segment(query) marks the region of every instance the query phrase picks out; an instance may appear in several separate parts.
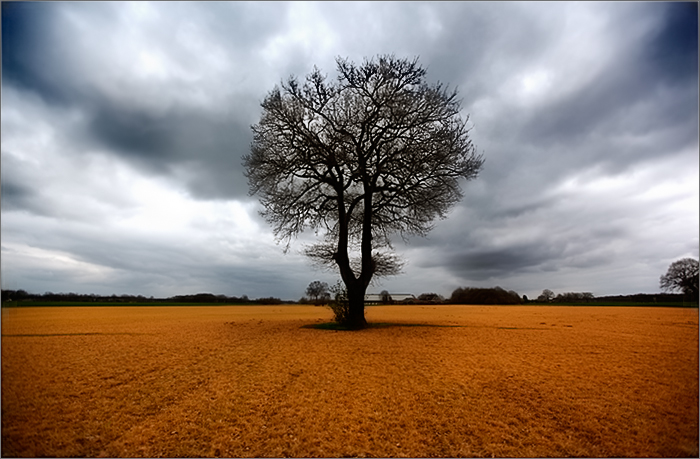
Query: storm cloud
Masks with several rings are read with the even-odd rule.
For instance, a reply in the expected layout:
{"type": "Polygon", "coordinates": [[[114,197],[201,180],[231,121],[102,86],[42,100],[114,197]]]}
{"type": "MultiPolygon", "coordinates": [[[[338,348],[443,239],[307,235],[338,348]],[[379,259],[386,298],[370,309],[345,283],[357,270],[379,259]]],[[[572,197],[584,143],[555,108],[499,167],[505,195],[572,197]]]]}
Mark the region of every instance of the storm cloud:
{"type": "Polygon", "coordinates": [[[546,287],[558,291],[589,291],[599,295],[658,291],[658,279],[674,259],[698,256],[698,14],[696,2],[535,3],[519,2],[259,2],[104,2],[2,3],[2,287],[37,292],[125,293],[161,296],[201,292],[298,299],[312,280],[336,281],[333,273],[317,272],[298,252],[314,234],[302,235],[286,256],[259,215],[257,198],[249,196],[241,158],[248,152],[263,97],[291,74],[303,77],[316,66],[334,78],[336,56],[359,62],[381,53],[419,59],[431,79],[458,89],[475,144],[487,161],[478,179],[463,184],[465,198],[427,237],[395,242],[397,252],[408,261],[403,275],[381,281],[375,288],[414,293],[434,291],[447,296],[458,286],[499,286],[535,297],[546,287]]]}

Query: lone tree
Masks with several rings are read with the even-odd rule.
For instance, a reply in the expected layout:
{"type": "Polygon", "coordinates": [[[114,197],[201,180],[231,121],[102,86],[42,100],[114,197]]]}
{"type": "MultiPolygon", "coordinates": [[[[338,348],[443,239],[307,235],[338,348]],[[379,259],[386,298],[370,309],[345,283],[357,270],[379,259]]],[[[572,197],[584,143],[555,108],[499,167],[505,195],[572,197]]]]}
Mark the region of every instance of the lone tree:
{"type": "Polygon", "coordinates": [[[554,293],[550,290],[548,289],[544,289],[542,293],[537,299],[537,301],[544,302],[550,302],[555,297],[554,293]]]}
{"type": "Polygon", "coordinates": [[[329,300],[330,296],[329,287],[327,283],[319,281],[314,281],[309,284],[306,290],[306,294],[312,301],[317,302],[321,301],[321,302],[329,300]]]}
{"type": "Polygon", "coordinates": [[[426,71],[414,60],[399,59],[393,56],[381,56],[364,62],[360,66],[341,58],[336,59],[338,76],[336,81],[329,81],[316,67],[302,84],[293,76],[273,89],[263,100],[261,120],[252,127],[254,135],[250,154],[243,158],[251,194],[258,194],[265,210],[261,213],[272,226],[278,241],[286,241],[286,251],[292,238],[307,229],[313,229],[323,240],[306,248],[305,254],[321,265],[337,268],[346,287],[349,311],[345,325],[356,330],[367,325],[364,316],[364,294],[373,277],[399,274],[402,266],[400,259],[391,251],[390,235],[398,233],[404,239],[412,235],[424,236],[431,230],[433,219],[446,217],[448,210],[463,197],[458,180],[476,178],[484,161],[476,152],[469,135],[468,118],[462,118],[456,91],[449,91],[440,83],[429,85],[425,79],[426,71]]]}
{"type": "Polygon", "coordinates": [[[686,295],[693,299],[698,299],[698,291],[699,261],[691,258],[684,258],[674,262],[670,265],[666,274],[660,277],[660,287],[666,291],[680,290],[686,295]]]}
{"type": "Polygon", "coordinates": [[[386,305],[389,304],[391,304],[392,300],[390,293],[386,290],[382,290],[380,293],[381,302],[386,305]]]}

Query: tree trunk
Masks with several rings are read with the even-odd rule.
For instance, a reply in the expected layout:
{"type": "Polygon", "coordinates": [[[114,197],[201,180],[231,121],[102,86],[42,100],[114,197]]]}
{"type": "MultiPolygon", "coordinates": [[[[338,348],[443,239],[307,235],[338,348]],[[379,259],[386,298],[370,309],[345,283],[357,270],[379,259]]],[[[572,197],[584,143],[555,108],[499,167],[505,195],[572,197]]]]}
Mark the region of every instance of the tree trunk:
{"type": "Polygon", "coordinates": [[[348,287],[348,303],[349,311],[347,326],[351,329],[361,329],[366,327],[367,323],[364,314],[364,299],[366,287],[364,287],[361,283],[357,283],[351,287],[348,287]]]}

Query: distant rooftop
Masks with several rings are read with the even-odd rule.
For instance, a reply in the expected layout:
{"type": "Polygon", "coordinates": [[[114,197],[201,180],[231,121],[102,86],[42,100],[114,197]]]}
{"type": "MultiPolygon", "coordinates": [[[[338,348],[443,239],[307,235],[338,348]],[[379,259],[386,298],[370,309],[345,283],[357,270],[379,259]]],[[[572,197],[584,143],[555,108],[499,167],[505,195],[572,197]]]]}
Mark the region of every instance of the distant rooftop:
{"type": "MultiPolygon", "coordinates": [[[[409,299],[415,299],[415,295],[408,293],[389,293],[390,299],[393,301],[403,301],[409,299]]],[[[382,294],[365,294],[365,303],[378,303],[382,302],[382,294]]]]}

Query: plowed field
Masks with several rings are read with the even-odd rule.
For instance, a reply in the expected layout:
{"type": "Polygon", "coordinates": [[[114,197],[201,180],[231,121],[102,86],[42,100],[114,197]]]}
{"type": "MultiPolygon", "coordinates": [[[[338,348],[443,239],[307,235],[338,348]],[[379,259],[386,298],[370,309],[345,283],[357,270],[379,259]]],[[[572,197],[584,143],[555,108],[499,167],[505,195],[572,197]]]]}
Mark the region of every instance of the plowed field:
{"type": "Polygon", "coordinates": [[[667,308],[399,306],[367,307],[369,322],[390,322],[397,325],[352,332],[311,329],[302,326],[331,320],[330,310],[310,306],[249,307],[19,308],[2,310],[2,456],[235,456],[382,456],[386,457],[469,456],[698,456],[698,310],[667,308]]]}

